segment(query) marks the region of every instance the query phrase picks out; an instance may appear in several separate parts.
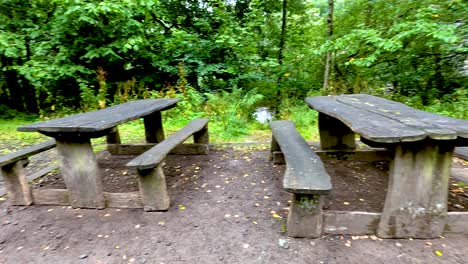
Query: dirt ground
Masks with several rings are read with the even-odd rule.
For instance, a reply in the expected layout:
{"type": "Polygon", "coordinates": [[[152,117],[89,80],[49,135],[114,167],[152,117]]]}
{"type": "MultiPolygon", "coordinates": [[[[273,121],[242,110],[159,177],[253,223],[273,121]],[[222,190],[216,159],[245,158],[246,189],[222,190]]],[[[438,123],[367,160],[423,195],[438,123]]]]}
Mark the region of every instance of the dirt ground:
{"type": "MultiPolygon", "coordinates": [[[[269,163],[267,149],[227,148],[212,151],[210,155],[190,156],[170,156],[165,167],[171,207],[168,212],[145,212],[141,209],[114,209],[94,210],[55,206],[12,207],[7,201],[0,203],[0,263],[226,263],[468,263],[468,236],[451,234],[435,240],[379,239],[374,236],[348,236],[326,235],[318,239],[289,239],[285,233],[288,202],[292,196],[282,189],[282,176],[286,166],[269,163]]],[[[325,159],[325,165],[332,178],[333,192],[327,197],[325,209],[379,212],[383,205],[387,183],[388,162],[359,162],[325,159]]],[[[127,170],[123,166],[132,156],[111,156],[105,152],[98,155],[105,192],[125,192],[138,190],[135,173],[127,170]]],[[[56,172],[35,183],[34,188],[64,188],[63,180],[56,172]]]]}

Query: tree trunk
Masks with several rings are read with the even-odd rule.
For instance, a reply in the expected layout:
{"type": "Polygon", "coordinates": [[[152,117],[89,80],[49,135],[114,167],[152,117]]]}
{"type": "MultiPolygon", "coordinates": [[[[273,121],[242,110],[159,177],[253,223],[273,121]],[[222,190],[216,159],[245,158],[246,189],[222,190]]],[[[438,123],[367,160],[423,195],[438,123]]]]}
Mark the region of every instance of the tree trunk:
{"type": "MultiPolygon", "coordinates": [[[[326,60],[324,74],[324,81],[322,91],[323,94],[328,94],[330,89],[330,84],[329,86],[332,60],[332,55],[331,51],[328,51],[326,56],[326,60]]],[[[327,19],[328,39],[330,40],[333,34],[333,17],[334,1],[332,0],[328,0],[328,15],[327,19]]]]}
{"type": "MultiPolygon", "coordinates": [[[[287,14],[287,0],[283,0],[282,17],[282,22],[280,40],[279,46],[278,61],[279,66],[280,64],[280,69],[283,64],[284,54],[283,55],[284,50],[286,34],[286,26],[287,20],[286,22],[287,14]]],[[[281,100],[281,85],[283,74],[284,74],[282,70],[280,70],[278,75],[277,84],[277,89],[276,93],[278,100],[281,100]]]]}
{"type": "Polygon", "coordinates": [[[278,60],[278,64],[281,65],[283,64],[283,60],[284,56],[283,54],[284,50],[286,33],[286,26],[287,20],[286,22],[287,14],[287,0],[283,0],[282,19],[282,23],[280,39],[279,48],[278,60]]]}

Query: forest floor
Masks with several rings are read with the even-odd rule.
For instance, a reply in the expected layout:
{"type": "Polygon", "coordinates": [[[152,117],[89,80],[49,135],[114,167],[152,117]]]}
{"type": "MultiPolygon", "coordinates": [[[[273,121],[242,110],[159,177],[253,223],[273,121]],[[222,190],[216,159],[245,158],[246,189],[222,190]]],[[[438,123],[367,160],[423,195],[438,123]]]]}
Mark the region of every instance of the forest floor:
{"type": "MultiPolygon", "coordinates": [[[[36,206],[22,207],[10,206],[8,200],[0,203],[0,263],[224,263],[466,263],[468,252],[468,236],[452,234],[436,239],[380,239],[374,236],[354,236],[326,235],[317,239],[289,239],[285,233],[288,205],[291,195],[282,189],[282,177],[286,166],[272,164],[268,159],[267,145],[254,147],[224,147],[213,150],[209,155],[185,156],[169,156],[165,168],[171,206],[167,212],[145,212],[141,209],[120,209],[110,208],[102,210],[79,209],[63,206],[36,206]]],[[[325,166],[332,178],[333,191],[326,199],[325,209],[339,210],[378,212],[382,209],[388,178],[388,162],[362,162],[324,159],[325,166]]],[[[138,187],[135,172],[124,169],[124,164],[134,156],[111,156],[104,150],[98,156],[105,191],[112,192],[137,191],[138,187]]],[[[56,171],[33,183],[35,188],[65,188],[63,181],[56,171]]],[[[466,171],[468,163],[454,158],[454,168],[466,171]]],[[[451,179],[451,193],[460,193],[460,188],[454,185],[460,179],[451,179]]],[[[462,205],[450,210],[465,210],[462,205]]],[[[460,203],[455,201],[451,197],[451,203],[460,203]]]]}

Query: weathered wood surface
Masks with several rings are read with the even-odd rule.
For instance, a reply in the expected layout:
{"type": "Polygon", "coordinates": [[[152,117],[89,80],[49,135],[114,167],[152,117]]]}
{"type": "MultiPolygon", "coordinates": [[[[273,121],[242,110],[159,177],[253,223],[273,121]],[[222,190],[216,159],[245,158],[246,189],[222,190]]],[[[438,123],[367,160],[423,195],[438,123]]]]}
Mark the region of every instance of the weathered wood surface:
{"type": "Polygon", "coordinates": [[[455,154],[455,156],[465,160],[468,160],[468,147],[458,147],[456,148],[455,149],[454,156],[455,154]]]}
{"type": "Polygon", "coordinates": [[[365,235],[372,234],[376,234],[376,232],[381,215],[380,213],[376,213],[353,211],[324,211],[324,218],[323,223],[324,229],[324,233],[332,234],[365,235]]]}
{"type": "MultiPolygon", "coordinates": [[[[147,151],[157,144],[134,144],[130,145],[120,144],[110,144],[112,145],[107,145],[107,149],[111,155],[140,155],[147,151]]],[[[209,152],[209,144],[193,143],[182,143],[171,150],[169,154],[176,155],[207,155],[209,152]]]]}
{"type": "Polygon", "coordinates": [[[283,181],[283,186],[287,192],[306,194],[328,194],[331,190],[332,187],[330,178],[327,172],[326,172],[323,164],[319,157],[312,151],[307,143],[297,131],[292,121],[272,121],[270,124],[274,139],[279,146],[286,160],[286,170],[283,181]]]}
{"type": "Polygon", "coordinates": [[[191,122],[183,128],[179,130],[170,137],[161,142],[152,148],[136,158],[129,162],[125,165],[130,168],[140,169],[140,170],[153,168],[163,160],[171,151],[175,147],[179,145],[196,132],[203,130],[207,128],[208,119],[200,118],[202,119],[197,119],[191,122]]]}
{"type": "MultiPolygon", "coordinates": [[[[62,205],[66,206],[70,205],[70,194],[68,189],[32,189],[33,197],[33,203],[37,205],[62,205]]],[[[106,204],[106,207],[115,208],[143,208],[139,192],[117,193],[113,193],[103,192],[106,204]]]]}
{"type": "Polygon", "coordinates": [[[383,210],[377,233],[381,238],[434,238],[442,235],[445,226],[447,214],[448,184],[448,179],[450,175],[450,167],[454,146],[453,141],[449,141],[444,144],[437,143],[431,140],[426,140],[425,142],[410,144],[401,144],[396,146],[394,159],[391,166],[389,181],[389,185],[383,210]]]}
{"type": "Polygon", "coordinates": [[[348,149],[355,149],[356,146],[355,141],[355,135],[353,131],[347,126],[337,119],[327,115],[323,113],[319,113],[318,119],[318,123],[320,138],[320,146],[322,150],[335,149],[335,150],[348,149]]]}
{"type": "Polygon", "coordinates": [[[164,162],[157,164],[156,168],[149,169],[137,170],[138,176],[139,189],[144,210],[147,211],[165,211],[169,209],[170,203],[169,195],[168,195],[166,183],[165,176],[162,169],[164,162]]]}
{"type": "Polygon", "coordinates": [[[24,159],[41,152],[54,148],[56,144],[54,140],[51,140],[44,142],[25,148],[18,151],[1,156],[0,157],[0,167],[16,162],[16,161],[24,159]]]}
{"type": "Polygon", "coordinates": [[[110,129],[110,132],[111,133],[107,134],[106,138],[107,144],[120,144],[121,142],[120,134],[118,128],[119,127],[114,127],[110,129]]]}
{"type": "Polygon", "coordinates": [[[1,167],[0,173],[3,177],[5,186],[8,196],[11,200],[13,205],[30,205],[32,202],[32,197],[30,188],[24,172],[24,165],[28,162],[26,158],[15,162],[11,164],[7,165],[1,167]]]}
{"type": "Polygon", "coordinates": [[[49,133],[70,132],[93,133],[109,129],[123,123],[143,117],[159,111],[163,111],[175,107],[177,103],[180,99],[176,98],[170,99],[148,99],[132,101],[100,110],[69,116],[62,118],[50,120],[33,124],[18,127],[18,131],[34,132],[35,131],[49,133]]]}
{"type": "Polygon", "coordinates": [[[411,108],[403,104],[373,96],[360,94],[359,95],[321,96],[305,98],[311,108],[337,119],[367,140],[384,143],[390,143],[419,141],[427,138],[449,140],[457,138],[468,139],[468,121],[433,114],[411,108]]]}
{"type": "Polygon", "coordinates": [[[448,212],[447,217],[447,222],[445,228],[445,232],[450,233],[464,234],[468,234],[468,212],[448,212]]]}
{"type": "Polygon", "coordinates": [[[152,114],[144,117],[145,134],[146,142],[149,143],[157,143],[162,142],[165,138],[162,121],[161,112],[156,112],[152,114]]]}
{"type": "Polygon", "coordinates": [[[102,183],[100,175],[98,173],[96,158],[91,146],[90,139],[81,139],[74,142],[63,142],[57,139],[57,148],[58,152],[61,156],[61,160],[60,167],[62,176],[67,187],[70,191],[70,202],[73,208],[104,208],[105,206],[102,183]]]}
{"type": "Polygon", "coordinates": [[[427,136],[433,139],[438,139],[442,140],[455,139],[457,136],[460,137],[468,138],[468,120],[458,119],[435,114],[412,108],[402,103],[397,102],[378,97],[365,94],[353,94],[355,95],[339,96],[337,100],[346,104],[362,109],[373,112],[397,121],[404,124],[421,130],[425,132],[427,136]]]}
{"type": "Polygon", "coordinates": [[[104,192],[104,196],[106,201],[106,207],[115,208],[143,208],[143,203],[142,205],[141,197],[139,192],[115,193],[114,193],[104,192]]]}
{"type": "Polygon", "coordinates": [[[323,210],[324,196],[312,194],[300,194],[294,193],[292,202],[290,206],[287,222],[287,228],[288,236],[292,237],[317,238],[322,234],[323,218],[323,210]]]}
{"type": "Polygon", "coordinates": [[[67,206],[70,205],[70,198],[69,191],[66,189],[34,189],[32,190],[33,196],[33,203],[37,205],[63,205],[67,206]]]}
{"type": "MultiPolygon", "coordinates": [[[[363,161],[369,162],[378,161],[388,160],[389,161],[393,159],[393,152],[388,150],[381,149],[375,150],[358,150],[336,151],[327,151],[319,150],[313,151],[323,160],[330,159],[337,160],[358,161],[362,162],[363,161]]],[[[285,164],[284,154],[280,151],[275,151],[271,153],[273,162],[277,164],[285,164]]]]}

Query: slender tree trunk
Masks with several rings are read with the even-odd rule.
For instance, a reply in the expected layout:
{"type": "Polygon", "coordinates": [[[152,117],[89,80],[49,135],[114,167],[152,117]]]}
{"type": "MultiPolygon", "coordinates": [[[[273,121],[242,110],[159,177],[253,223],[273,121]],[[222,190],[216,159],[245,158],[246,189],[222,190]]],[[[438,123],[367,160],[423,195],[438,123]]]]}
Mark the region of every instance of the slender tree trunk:
{"type": "Polygon", "coordinates": [[[282,70],[281,69],[282,64],[283,66],[284,53],[283,55],[285,44],[286,33],[287,13],[287,0],[283,0],[282,18],[282,22],[280,39],[279,48],[278,59],[278,63],[280,66],[280,70],[278,74],[277,85],[276,96],[279,104],[281,100],[281,87],[282,79],[284,74],[282,70]]]}
{"type": "Polygon", "coordinates": [[[278,61],[279,65],[282,65],[283,63],[284,55],[283,55],[285,43],[286,33],[286,28],[287,20],[286,22],[287,14],[287,0],[283,0],[282,19],[282,23],[280,39],[279,48],[278,61]]]}
{"type": "MultiPolygon", "coordinates": [[[[324,74],[324,81],[322,91],[323,95],[329,93],[330,87],[330,78],[332,59],[332,54],[329,50],[326,55],[326,60],[324,74]]],[[[328,39],[332,39],[331,38],[333,34],[333,17],[334,1],[332,0],[328,0],[328,12],[327,23],[328,35],[328,39]]]]}

